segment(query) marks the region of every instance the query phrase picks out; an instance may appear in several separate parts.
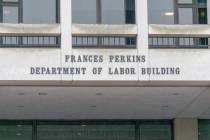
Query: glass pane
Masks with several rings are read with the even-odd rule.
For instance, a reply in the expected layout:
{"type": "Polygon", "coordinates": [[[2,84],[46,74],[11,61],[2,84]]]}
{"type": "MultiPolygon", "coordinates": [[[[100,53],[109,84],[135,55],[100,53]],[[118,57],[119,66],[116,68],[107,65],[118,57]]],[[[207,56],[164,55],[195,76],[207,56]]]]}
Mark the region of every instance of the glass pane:
{"type": "Polygon", "coordinates": [[[179,24],[193,24],[193,12],[192,8],[179,8],[179,24]]]}
{"type": "Polygon", "coordinates": [[[171,134],[171,126],[166,124],[167,125],[161,124],[154,124],[150,123],[152,124],[144,124],[140,125],[140,139],[143,140],[171,140],[172,135],[171,134]]]}
{"type": "Polygon", "coordinates": [[[4,123],[0,123],[0,139],[3,140],[32,140],[32,125],[27,125],[20,123],[15,124],[9,123],[8,124],[4,123]]]}
{"type": "Polygon", "coordinates": [[[207,8],[198,8],[198,23],[201,24],[207,24],[207,8]]]}
{"type": "Polygon", "coordinates": [[[4,6],[3,9],[3,22],[6,23],[18,23],[18,7],[14,7],[4,6]]]}
{"type": "Polygon", "coordinates": [[[125,7],[126,11],[126,23],[129,24],[135,24],[135,0],[127,0],[125,1],[126,3],[125,7]]]}
{"type": "Polygon", "coordinates": [[[95,24],[97,22],[96,17],[96,0],[72,0],[72,21],[73,23],[90,24],[95,24]]]}
{"type": "Polygon", "coordinates": [[[125,22],[125,5],[124,0],[102,0],[102,23],[107,24],[124,24],[125,22]]]}
{"type": "Polygon", "coordinates": [[[3,2],[18,2],[18,0],[3,0],[3,2]]]}
{"type": "Polygon", "coordinates": [[[56,0],[23,0],[23,22],[26,23],[40,24],[45,23],[56,23],[56,0]]]}
{"type": "Polygon", "coordinates": [[[198,0],[198,3],[207,3],[207,0],[198,0]]]}
{"type": "Polygon", "coordinates": [[[174,24],[174,0],[148,0],[148,20],[149,24],[174,24]]]}
{"type": "Polygon", "coordinates": [[[178,0],[178,3],[192,3],[194,1],[190,0],[178,0]]]}
{"type": "Polygon", "coordinates": [[[209,140],[210,138],[210,121],[208,120],[200,120],[199,123],[199,140],[209,140]]]}
{"type": "Polygon", "coordinates": [[[135,126],[133,125],[38,125],[37,129],[38,133],[37,140],[71,140],[69,139],[78,140],[135,140],[135,126]]]}

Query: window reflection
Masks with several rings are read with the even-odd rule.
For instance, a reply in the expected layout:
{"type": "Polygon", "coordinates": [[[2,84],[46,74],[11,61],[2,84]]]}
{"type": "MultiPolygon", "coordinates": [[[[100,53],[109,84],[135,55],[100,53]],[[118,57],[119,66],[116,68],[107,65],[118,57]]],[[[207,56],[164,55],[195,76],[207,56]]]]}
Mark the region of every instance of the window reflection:
{"type": "Polygon", "coordinates": [[[207,5],[206,0],[148,0],[148,20],[149,24],[207,24],[207,5]]]}
{"type": "Polygon", "coordinates": [[[8,6],[4,6],[3,9],[3,22],[6,23],[18,23],[18,7],[8,6]]]}
{"type": "Polygon", "coordinates": [[[135,24],[135,0],[87,0],[72,0],[72,19],[73,23],[90,24],[135,24]]]}
{"type": "Polygon", "coordinates": [[[14,0],[2,0],[4,1],[0,1],[0,13],[3,15],[0,15],[1,19],[0,22],[9,23],[20,23],[39,24],[46,24],[55,23],[59,21],[58,19],[59,15],[58,13],[59,9],[58,7],[59,5],[59,0],[14,0]]]}
{"type": "Polygon", "coordinates": [[[96,19],[96,12],[97,14],[96,5],[96,0],[72,0],[72,19],[73,23],[90,24],[96,24],[97,20],[96,19]]]}
{"type": "Polygon", "coordinates": [[[174,0],[148,0],[148,20],[149,24],[174,24],[174,0]]]}
{"type": "Polygon", "coordinates": [[[39,24],[46,23],[56,23],[56,0],[23,0],[23,22],[26,23],[35,23],[39,24]]]}

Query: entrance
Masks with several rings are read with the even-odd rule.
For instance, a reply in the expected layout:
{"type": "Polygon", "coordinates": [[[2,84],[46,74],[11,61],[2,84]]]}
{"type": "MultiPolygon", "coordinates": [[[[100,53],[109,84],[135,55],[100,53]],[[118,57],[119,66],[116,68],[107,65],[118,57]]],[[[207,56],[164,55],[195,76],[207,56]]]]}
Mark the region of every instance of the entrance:
{"type": "Polygon", "coordinates": [[[172,125],[171,121],[83,121],[77,122],[65,121],[29,121],[25,122],[15,121],[0,121],[0,139],[3,140],[172,140],[172,125]]]}

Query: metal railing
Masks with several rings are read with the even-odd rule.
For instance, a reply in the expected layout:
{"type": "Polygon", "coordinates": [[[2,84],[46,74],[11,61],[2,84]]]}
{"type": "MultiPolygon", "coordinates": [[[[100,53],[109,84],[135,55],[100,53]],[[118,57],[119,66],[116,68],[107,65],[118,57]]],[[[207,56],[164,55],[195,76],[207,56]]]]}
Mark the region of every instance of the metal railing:
{"type": "Polygon", "coordinates": [[[153,36],[149,36],[149,47],[152,48],[209,48],[210,46],[209,42],[210,38],[191,37],[175,37],[159,36],[160,37],[153,36]]]}
{"type": "Polygon", "coordinates": [[[135,48],[137,47],[137,29],[136,25],[103,25],[91,24],[87,25],[79,24],[73,24],[72,29],[72,33],[73,35],[72,40],[72,44],[74,48],[118,48],[122,49],[135,48]]]}
{"type": "MultiPolygon", "coordinates": [[[[137,25],[109,25],[87,24],[72,24],[72,46],[75,48],[117,48],[121,49],[126,48],[137,48],[137,25]]],[[[59,24],[44,24],[40,25],[36,24],[10,24],[0,23],[0,47],[38,47],[40,48],[45,47],[55,48],[61,46],[61,30],[59,24]]],[[[210,48],[210,25],[149,25],[149,47],[152,48],[210,48]]],[[[141,35],[141,33],[138,34],[141,35]]]]}
{"type": "Polygon", "coordinates": [[[131,37],[113,36],[73,36],[73,38],[72,43],[74,48],[136,48],[136,37],[131,37]]]}
{"type": "Polygon", "coordinates": [[[149,48],[184,48],[205,49],[210,47],[210,25],[149,25],[149,48]]]}
{"type": "Polygon", "coordinates": [[[20,47],[20,48],[23,47],[32,47],[41,48],[46,47],[55,48],[60,47],[60,36],[0,36],[0,46],[1,48],[20,47]]]}

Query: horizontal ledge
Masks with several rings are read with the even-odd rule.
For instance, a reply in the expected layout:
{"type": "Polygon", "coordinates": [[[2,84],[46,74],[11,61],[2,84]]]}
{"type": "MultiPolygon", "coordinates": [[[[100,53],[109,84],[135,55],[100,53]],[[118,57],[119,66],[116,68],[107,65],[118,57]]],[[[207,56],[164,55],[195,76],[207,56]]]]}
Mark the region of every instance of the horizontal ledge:
{"type": "Polygon", "coordinates": [[[86,35],[91,36],[91,35],[100,36],[113,36],[117,35],[124,36],[132,36],[137,35],[137,25],[132,24],[116,25],[98,24],[73,24],[72,27],[72,34],[75,35],[79,36],[82,35],[82,36],[86,35]]]}
{"type": "Polygon", "coordinates": [[[210,87],[210,81],[187,81],[183,80],[167,81],[168,80],[162,81],[155,80],[153,81],[125,81],[127,80],[121,81],[117,81],[112,80],[108,81],[109,80],[101,81],[96,81],[92,80],[88,81],[89,80],[83,81],[65,81],[57,80],[52,81],[44,80],[20,80],[0,80],[0,86],[55,86],[53,87],[58,86],[56,87],[62,86],[81,87],[210,87]]]}
{"type": "Polygon", "coordinates": [[[39,35],[45,36],[56,35],[60,35],[61,33],[60,25],[58,24],[14,24],[0,23],[0,34],[1,36],[6,35],[24,36],[22,35],[31,36],[36,36],[34,35],[41,36],[39,35]]]}
{"type": "MultiPolygon", "coordinates": [[[[114,25],[102,24],[72,24],[72,35],[83,36],[133,36],[137,36],[138,32],[137,25],[133,24],[114,25]]],[[[0,34],[1,36],[5,35],[22,36],[26,35],[27,36],[47,36],[60,35],[61,33],[61,28],[60,24],[14,24],[0,23],[0,34]]],[[[182,37],[210,37],[210,25],[164,25],[150,24],[149,27],[149,35],[152,36],[166,36],[177,37],[175,36],[182,37]]]]}
{"type": "MultiPolygon", "coordinates": [[[[85,35],[89,36],[93,35],[102,36],[113,36],[117,35],[124,36],[136,36],[137,34],[137,26],[135,25],[113,25],[95,24],[73,24],[72,27],[72,34],[75,35],[79,36],[80,35],[85,35]]],[[[49,35],[60,35],[61,33],[61,28],[60,24],[14,24],[0,23],[0,35],[6,35],[21,36],[25,35],[30,36],[40,35],[44,36],[49,35]]]]}
{"type": "Polygon", "coordinates": [[[150,24],[149,27],[149,35],[152,36],[159,36],[176,37],[210,37],[210,25],[200,25],[196,24],[192,25],[166,25],[150,24]]]}

